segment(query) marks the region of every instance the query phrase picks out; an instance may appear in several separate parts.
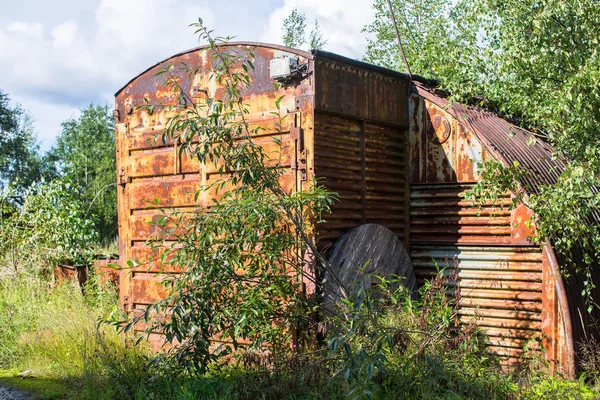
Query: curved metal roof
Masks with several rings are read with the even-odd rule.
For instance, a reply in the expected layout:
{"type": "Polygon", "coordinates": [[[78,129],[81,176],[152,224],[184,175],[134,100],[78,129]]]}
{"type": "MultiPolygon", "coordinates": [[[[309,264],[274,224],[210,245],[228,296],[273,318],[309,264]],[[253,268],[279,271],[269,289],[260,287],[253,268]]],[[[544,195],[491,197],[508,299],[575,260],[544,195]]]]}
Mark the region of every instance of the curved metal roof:
{"type": "MultiPolygon", "coordinates": [[[[283,51],[297,55],[311,60],[314,56],[309,52],[280,45],[267,43],[247,41],[240,41],[238,42],[230,42],[218,47],[257,47],[270,48],[283,51]]],[[[165,59],[154,64],[138,74],[131,79],[124,85],[120,89],[116,91],[115,96],[116,96],[130,84],[138,78],[154,68],[179,56],[204,50],[210,47],[209,45],[204,45],[186,50],[175,54],[165,59]]]]}
{"type": "Polygon", "coordinates": [[[414,82],[413,90],[421,96],[442,108],[458,120],[464,123],[481,141],[484,146],[499,160],[507,166],[513,165],[516,161],[526,172],[520,182],[527,193],[538,193],[541,185],[555,184],[558,178],[565,168],[564,160],[556,154],[552,146],[532,133],[511,123],[492,112],[479,108],[466,106],[457,102],[452,103],[445,98],[435,94],[431,89],[419,82],[414,82]],[[527,144],[532,142],[535,138],[535,144],[527,144]]]}

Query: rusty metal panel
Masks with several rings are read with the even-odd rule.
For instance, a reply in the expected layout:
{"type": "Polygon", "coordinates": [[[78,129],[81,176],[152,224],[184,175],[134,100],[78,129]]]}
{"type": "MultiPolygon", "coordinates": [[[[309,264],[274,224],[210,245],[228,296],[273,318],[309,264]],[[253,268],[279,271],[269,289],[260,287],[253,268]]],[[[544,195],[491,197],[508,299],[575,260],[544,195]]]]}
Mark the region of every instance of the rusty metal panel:
{"type": "Polygon", "coordinates": [[[514,364],[519,362],[526,344],[529,349],[539,351],[542,338],[542,256],[539,247],[499,247],[485,246],[417,244],[413,241],[411,248],[411,257],[417,278],[421,282],[432,277],[436,272],[436,265],[440,268],[448,267],[448,276],[453,271],[455,259],[458,264],[459,282],[450,282],[451,289],[459,285],[459,300],[458,314],[461,322],[475,321],[489,337],[488,350],[496,354],[507,364],[514,364]]]}
{"type": "MultiPolygon", "coordinates": [[[[565,167],[564,160],[555,151],[550,144],[524,129],[517,126],[489,111],[473,107],[469,107],[459,103],[451,103],[445,98],[436,94],[421,83],[415,82],[410,105],[416,110],[410,116],[414,118],[417,114],[422,118],[425,106],[430,113],[436,108],[442,110],[472,135],[496,159],[509,166],[518,161],[521,168],[530,172],[523,177],[521,183],[527,193],[537,193],[542,185],[555,183],[565,167]]],[[[414,127],[418,126],[415,121],[411,121],[414,127]]],[[[466,146],[461,152],[466,152],[468,148],[466,146]]]]}
{"type": "Polygon", "coordinates": [[[320,249],[325,249],[332,245],[345,232],[365,221],[363,213],[363,176],[364,168],[362,146],[363,142],[362,125],[361,121],[354,119],[344,118],[316,112],[314,124],[315,177],[324,185],[331,190],[337,193],[338,200],[332,207],[332,212],[324,217],[326,221],[317,226],[319,244],[320,249]]]}
{"type": "Polygon", "coordinates": [[[406,127],[408,123],[408,97],[409,81],[408,76],[402,74],[365,63],[318,50],[315,54],[315,109],[326,112],[346,115],[352,118],[392,124],[406,127]]]}
{"type": "Polygon", "coordinates": [[[93,265],[95,275],[98,282],[104,285],[111,284],[118,292],[119,284],[119,270],[110,265],[118,265],[120,260],[106,259],[100,259],[98,260],[94,260],[93,265]]]}
{"type": "Polygon", "coordinates": [[[408,245],[408,206],[406,130],[398,127],[367,122],[356,119],[317,112],[315,116],[315,176],[327,187],[338,194],[339,200],[333,205],[332,213],[325,216],[326,222],[319,224],[318,229],[319,247],[324,248],[329,246],[350,229],[363,223],[376,223],[386,226],[395,233],[406,246],[408,245]]]}
{"type": "Polygon", "coordinates": [[[408,153],[407,140],[407,131],[401,128],[366,122],[364,126],[364,152],[365,156],[364,189],[364,207],[365,223],[375,223],[385,226],[397,235],[405,247],[409,248],[409,226],[408,222],[409,202],[409,190],[407,174],[408,153]]]}
{"type": "MultiPolygon", "coordinates": [[[[159,283],[164,277],[181,272],[168,265],[143,263],[157,257],[160,252],[145,245],[148,238],[165,233],[155,224],[165,216],[161,208],[172,209],[184,213],[200,207],[209,207],[227,188],[218,192],[214,189],[201,192],[196,199],[196,193],[201,187],[222,178],[216,164],[203,164],[181,152],[176,142],[160,140],[168,118],[178,112],[185,112],[185,106],[174,110],[158,107],[151,113],[138,107],[145,103],[178,105],[180,95],[164,85],[164,77],[155,76],[161,67],[172,63],[176,68],[172,70],[186,95],[193,99],[197,93],[206,91],[209,97],[221,98],[225,90],[210,77],[209,71],[203,69],[213,60],[208,49],[202,47],[175,56],[151,68],[128,83],[116,96],[116,107],[118,119],[116,124],[120,255],[121,260],[138,260],[143,264],[121,272],[120,302],[125,310],[131,312],[164,297],[166,291],[159,283]],[[190,68],[199,68],[201,72],[190,82],[185,72],[177,67],[183,62],[190,68]]],[[[265,128],[251,139],[262,147],[269,158],[267,163],[282,168],[281,184],[286,191],[294,192],[312,178],[312,148],[298,148],[312,144],[312,137],[305,139],[303,135],[311,135],[313,98],[312,57],[309,53],[268,45],[255,48],[253,43],[231,44],[224,51],[246,52],[253,48],[256,57],[250,87],[243,92],[247,112],[246,117],[251,128],[258,126],[265,128]],[[298,58],[301,63],[308,63],[308,74],[305,78],[276,90],[269,75],[269,60],[282,55],[298,58]],[[277,112],[274,101],[284,95],[281,105],[282,127],[278,129],[279,118],[272,114],[277,112]],[[308,154],[303,161],[303,173],[299,172],[298,155],[302,149],[308,154]]],[[[160,236],[168,241],[174,238],[160,236]]]]}
{"type": "Polygon", "coordinates": [[[410,177],[411,183],[431,183],[474,182],[479,179],[476,163],[487,159],[487,152],[475,135],[455,118],[442,108],[417,94],[413,93],[410,98],[409,104],[410,108],[410,177]]]}
{"type": "Polygon", "coordinates": [[[453,268],[455,260],[458,264],[459,282],[450,282],[450,289],[459,284],[459,317],[462,322],[475,321],[487,334],[489,339],[488,350],[498,355],[508,365],[518,364],[525,345],[530,349],[538,351],[543,337],[542,327],[543,295],[543,258],[541,249],[522,238],[522,229],[517,229],[517,219],[522,224],[525,218],[521,209],[511,212],[508,207],[511,199],[508,193],[495,204],[489,203],[476,208],[468,201],[464,200],[464,194],[472,185],[457,183],[441,183],[411,186],[411,256],[418,282],[433,277],[438,268],[453,268]]]}
{"type": "MultiPolygon", "coordinates": [[[[551,146],[531,133],[507,121],[488,111],[451,102],[420,82],[415,82],[410,100],[410,179],[412,184],[464,182],[476,182],[480,177],[470,160],[496,159],[508,167],[516,163],[527,172],[520,182],[526,194],[537,193],[542,185],[554,184],[564,169],[564,162],[551,146]],[[457,127],[457,146],[443,146],[443,140],[448,125],[457,127]],[[440,115],[451,120],[449,124],[440,121],[440,115]]],[[[600,320],[600,309],[594,308],[593,315],[587,314],[585,301],[581,295],[583,276],[572,264],[582,265],[583,256],[579,248],[572,249],[571,261],[560,259],[560,265],[569,269],[567,278],[560,276],[557,258],[550,244],[543,249],[542,310],[541,328],[546,358],[552,371],[561,371],[568,376],[574,376],[575,359],[577,343],[586,337],[600,334],[594,327],[596,321],[600,320]]],[[[510,238],[505,229],[502,233],[497,231],[491,237],[494,245],[530,246],[531,229],[526,222],[531,220],[533,214],[523,203],[510,212],[510,238]]],[[[600,298],[600,268],[592,268],[592,279],[596,284],[593,295],[595,299],[600,298]]],[[[470,243],[469,230],[462,230],[454,224],[455,237],[463,243],[470,243]]],[[[422,215],[415,211],[414,225],[418,225],[422,215]]],[[[455,204],[455,212],[459,209],[464,204],[455,204]]],[[[453,243],[447,236],[442,242],[453,243]]],[[[463,209],[458,213],[468,215],[468,211],[463,209]]],[[[595,221],[600,220],[600,215],[594,215],[595,221]]],[[[431,244],[435,243],[437,239],[430,238],[431,244]]],[[[424,212],[429,218],[434,214],[424,212]]],[[[486,240],[481,240],[482,245],[486,245],[486,240]]],[[[453,132],[447,140],[452,140],[453,132]]]]}
{"type": "Polygon", "coordinates": [[[509,193],[494,202],[485,203],[478,207],[473,206],[472,202],[464,198],[465,193],[472,187],[468,184],[440,184],[436,185],[411,185],[411,200],[410,225],[412,241],[419,243],[463,243],[472,244],[503,245],[512,243],[511,230],[511,213],[509,206],[511,199],[509,193]]]}

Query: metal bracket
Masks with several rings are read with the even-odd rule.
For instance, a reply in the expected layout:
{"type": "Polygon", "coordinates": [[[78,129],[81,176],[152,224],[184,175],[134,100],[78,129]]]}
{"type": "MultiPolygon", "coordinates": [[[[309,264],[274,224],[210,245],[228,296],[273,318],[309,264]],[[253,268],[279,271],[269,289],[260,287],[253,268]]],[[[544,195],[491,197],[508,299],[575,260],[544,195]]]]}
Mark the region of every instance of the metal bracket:
{"type": "Polygon", "coordinates": [[[298,152],[297,161],[297,169],[300,171],[301,175],[301,180],[306,182],[307,178],[307,153],[306,149],[302,149],[302,150],[298,152]]]}
{"type": "Polygon", "coordinates": [[[129,177],[126,175],[125,170],[122,166],[119,176],[118,185],[121,186],[123,192],[125,191],[125,187],[128,182],[129,184],[129,177]]]}

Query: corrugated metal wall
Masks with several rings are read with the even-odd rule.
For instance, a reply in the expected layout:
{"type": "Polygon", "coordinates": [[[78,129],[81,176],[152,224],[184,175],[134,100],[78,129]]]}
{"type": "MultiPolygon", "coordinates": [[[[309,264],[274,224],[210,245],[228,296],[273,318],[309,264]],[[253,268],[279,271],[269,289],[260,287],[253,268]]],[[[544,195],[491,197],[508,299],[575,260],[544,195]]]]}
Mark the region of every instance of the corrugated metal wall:
{"type": "Polygon", "coordinates": [[[456,119],[442,109],[414,94],[411,99],[411,162],[411,201],[410,205],[411,255],[418,281],[423,282],[437,272],[435,266],[452,268],[458,262],[459,282],[459,317],[462,322],[474,320],[489,336],[488,350],[500,356],[508,366],[520,363],[524,348],[539,352],[542,335],[543,285],[542,281],[544,260],[541,249],[529,242],[524,224],[529,215],[522,207],[512,211],[508,208],[512,198],[507,194],[496,201],[475,206],[463,196],[479,178],[475,162],[491,157],[478,139],[456,119]]]}
{"type": "Polygon", "coordinates": [[[376,223],[385,226],[394,232],[407,248],[409,243],[408,207],[409,203],[408,170],[408,98],[409,76],[323,51],[315,51],[314,174],[325,186],[338,193],[339,201],[333,206],[331,214],[325,216],[326,222],[317,226],[318,248],[326,249],[351,228],[364,223],[376,223]]]}
{"type": "MultiPolygon", "coordinates": [[[[411,186],[411,257],[418,281],[422,283],[436,274],[438,268],[448,268],[448,276],[457,261],[459,270],[459,315],[461,322],[475,321],[489,336],[489,349],[511,364],[517,363],[525,345],[530,349],[540,349],[539,343],[535,341],[528,343],[530,339],[541,339],[542,281],[542,255],[538,246],[502,246],[510,240],[510,210],[485,206],[477,216],[479,210],[463,199],[461,195],[470,185],[454,184],[411,186]]],[[[451,281],[451,287],[457,284],[451,281]]]]}
{"type": "Polygon", "coordinates": [[[315,154],[314,158],[315,176],[321,179],[321,183],[338,194],[339,200],[332,206],[332,213],[325,216],[326,222],[319,224],[317,229],[320,248],[324,249],[331,245],[348,230],[363,223],[376,223],[385,226],[394,232],[407,247],[408,241],[408,206],[406,129],[316,112],[315,117],[315,154]]]}

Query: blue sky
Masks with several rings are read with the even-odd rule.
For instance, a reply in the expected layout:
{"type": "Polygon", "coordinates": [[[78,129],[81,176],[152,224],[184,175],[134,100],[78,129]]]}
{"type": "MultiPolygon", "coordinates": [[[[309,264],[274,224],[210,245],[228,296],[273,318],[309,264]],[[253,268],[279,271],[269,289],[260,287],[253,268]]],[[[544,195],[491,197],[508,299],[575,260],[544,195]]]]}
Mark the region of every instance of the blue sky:
{"type": "Polygon", "coordinates": [[[60,131],[60,123],[66,119],[77,116],[79,109],[92,103],[113,105],[113,93],[134,76],[156,62],[198,44],[188,25],[200,16],[216,34],[234,36],[241,40],[281,43],[281,31],[282,21],[294,7],[306,15],[309,27],[317,18],[328,43],[324,49],[359,59],[364,53],[366,41],[361,29],[373,19],[372,0],[263,0],[253,1],[233,0],[225,1],[177,0],[0,0],[4,3],[0,17],[0,88],[9,94],[14,103],[19,103],[33,116],[37,133],[43,149],[49,148],[60,131]]]}

